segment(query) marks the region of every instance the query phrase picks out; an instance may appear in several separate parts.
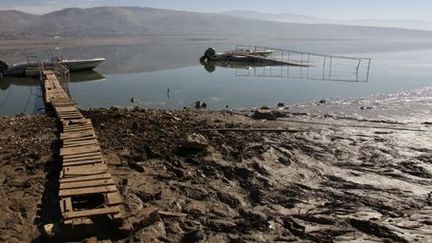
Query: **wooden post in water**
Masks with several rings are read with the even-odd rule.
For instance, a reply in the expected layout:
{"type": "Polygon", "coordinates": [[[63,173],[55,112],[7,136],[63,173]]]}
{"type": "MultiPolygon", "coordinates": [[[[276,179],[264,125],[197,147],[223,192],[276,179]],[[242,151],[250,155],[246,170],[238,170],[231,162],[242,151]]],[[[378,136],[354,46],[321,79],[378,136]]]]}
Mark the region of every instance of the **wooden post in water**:
{"type": "Polygon", "coordinates": [[[329,74],[328,78],[331,79],[332,73],[332,58],[334,57],[330,56],[330,62],[329,66],[330,64],[329,69],[329,74]]]}

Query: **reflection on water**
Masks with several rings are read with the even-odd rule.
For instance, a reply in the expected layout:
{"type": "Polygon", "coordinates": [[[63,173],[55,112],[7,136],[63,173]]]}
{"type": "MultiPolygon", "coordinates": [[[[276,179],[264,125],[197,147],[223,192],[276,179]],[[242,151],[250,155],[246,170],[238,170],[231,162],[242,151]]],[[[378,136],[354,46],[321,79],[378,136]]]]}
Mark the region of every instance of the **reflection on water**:
{"type": "MultiPolygon", "coordinates": [[[[38,86],[40,85],[39,80],[35,78],[19,77],[7,76],[9,77],[4,77],[0,79],[0,90],[4,90],[8,89],[11,85],[18,86],[38,86]]],[[[85,71],[87,72],[83,72],[71,73],[69,82],[80,82],[97,81],[101,81],[105,79],[105,77],[99,73],[95,71],[85,71]]]]}
{"type": "Polygon", "coordinates": [[[102,81],[106,78],[103,75],[98,72],[94,71],[88,71],[84,72],[79,72],[71,73],[70,76],[70,82],[80,82],[97,81],[102,81]]]}
{"type": "MultiPolygon", "coordinates": [[[[5,77],[0,79],[0,115],[13,115],[23,113],[30,114],[44,112],[44,105],[42,101],[42,95],[39,80],[34,78],[16,77],[5,77]]],[[[94,81],[102,81],[106,78],[99,73],[94,71],[89,71],[87,72],[71,73],[69,82],[76,83],[94,81]]],[[[67,86],[71,84],[65,82],[63,85],[67,86]]]]}
{"type": "Polygon", "coordinates": [[[325,63],[321,63],[321,65],[314,64],[308,67],[291,65],[269,65],[262,63],[233,62],[231,61],[208,61],[201,63],[207,72],[212,73],[216,71],[216,67],[234,69],[235,75],[239,77],[264,78],[281,78],[292,79],[315,80],[329,81],[348,82],[369,82],[370,62],[361,66],[355,63],[340,63],[334,62],[326,68],[325,63]]]}
{"type": "Polygon", "coordinates": [[[289,50],[285,49],[259,46],[241,46],[237,45],[235,50],[250,50],[254,52],[268,53],[265,58],[259,58],[260,62],[255,62],[254,58],[250,61],[237,61],[229,59],[222,61],[201,61],[201,63],[208,72],[214,72],[216,66],[235,69],[236,76],[250,77],[273,78],[303,79],[308,80],[340,81],[341,82],[368,82],[371,65],[371,58],[365,58],[342,56],[320,54],[314,53],[289,50]]]}
{"type": "MultiPolygon", "coordinates": [[[[321,53],[342,54],[346,56],[364,56],[373,58],[373,64],[370,71],[369,82],[322,82],[322,80],[331,80],[340,79],[344,75],[343,79],[363,80],[365,77],[360,69],[358,77],[354,67],[342,68],[342,72],[332,72],[330,76],[327,71],[317,67],[308,70],[291,67],[285,67],[281,70],[276,67],[253,67],[221,63],[203,68],[199,62],[199,58],[210,45],[219,50],[230,50],[236,47],[234,43],[178,44],[150,44],[118,46],[103,46],[57,49],[6,50],[0,52],[1,59],[11,63],[25,60],[26,55],[38,56],[42,58],[62,55],[66,58],[86,58],[103,57],[108,60],[97,68],[98,73],[72,74],[69,89],[72,96],[82,108],[140,105],[148,107],[175,109],[193,105],[195,101],[200,100],[207,103],[209,109],[224,109],[227,104],[232,108],[239,108],[264,105],[273,105],[279,102],[289,103],[341,97],[357,97],[380,93],[390,93],[429,86],[432,74],[429,68],[432,63],[432,49],[410,50],[414,45],[405,43],[389,46],[399,51],[390,53],[388,43],[376,43],[369,41],[322,41],[286,40],[262,44],[270,46],[321,53]],[[92,82],[92,80],[103,80],[103,82],[92,82]],[[136,102],[131,103],[132,96],[136,102]]],[[[23,113],[34,113],[43,107],[38,83],[30,80],[8,78],[0,82],[0,115],[10,115],[23,113]]]]}

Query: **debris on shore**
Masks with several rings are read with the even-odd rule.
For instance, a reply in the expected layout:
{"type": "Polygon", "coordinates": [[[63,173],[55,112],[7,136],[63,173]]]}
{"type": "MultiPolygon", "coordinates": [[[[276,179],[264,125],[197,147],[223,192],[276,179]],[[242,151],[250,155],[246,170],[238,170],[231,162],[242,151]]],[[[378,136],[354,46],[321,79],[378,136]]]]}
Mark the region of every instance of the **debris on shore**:
{"type": "MultiPolygon", "coordinates": [[[[432,229],[432,200],[432,173],[428,168],[432,154],[430,143],[430,133],[410,131],[406,124],[391,124],[399,129],[388,130],[389,124],[379,124],[366,121],[339,121],[332,118],[287,114],[281,118],[256,120],[247,113],[234,113],[189,110],[173,111],[113,108],[83,111],[84,115],[92,120],[111,174],[116,178],[126,203],[129,227],[115,233],[101,229],[85,240],[110,239],[114,242],[148,242],[152,241],[183,242],[284,242],[294,241],[315,242],[349,241],[426,242],[432,229]],[[231,128],[223,133],[216,130],[225,128],[231,128]]],[[[55,180],[58,167],[53,151],[57,150],[55,120],[42,115],[0,119],[0,172],[1,192],[0,213],[3,217],[0,227],[0,242],[25,242],[42,239],[38,227],[58,220],[55,180]]],[[[272,109],[259,109],[267,115],[272,109]]]]}

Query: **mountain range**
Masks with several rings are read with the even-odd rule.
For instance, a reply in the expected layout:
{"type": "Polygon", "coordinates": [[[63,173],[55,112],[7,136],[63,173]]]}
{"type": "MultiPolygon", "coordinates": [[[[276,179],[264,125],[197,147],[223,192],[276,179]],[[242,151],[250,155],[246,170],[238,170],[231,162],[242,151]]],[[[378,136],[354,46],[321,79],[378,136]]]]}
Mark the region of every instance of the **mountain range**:
{"type": "Polygon", "coordinates": [[[42,15],[34,15],[17,11],[0,11],[0,39],[38,38],[59,36],[64,37],[75,37],[136,36],[247,36],[281,38],[381,38],[432,38],[432,32],[426,31],[402,29],[397,28],[344,25],[326,22],[326,20],[302,15],[281,16],[265,14],[248,13],[248,17],[239,12],[223,13],[204,13],[170,10],[139,7],[96,7],[87,9],[69,8],[42,15]]]}
{"type": "Polygon", "coordinates": [[[305,15],[301,15],[286,13],[268,13],[253,11],[238,10],[234,10],[220,13],[230,16],[233,16],[246,18],[251,19],[256,19],[279,22],[296,23],[319,24],[353,25],[358,26],[367,26],[380,27],[399,28],[421,30],[425,30],[432,31],[432,22],[419,19],[362,19],[340,20],[321,18],[305,15]]]}

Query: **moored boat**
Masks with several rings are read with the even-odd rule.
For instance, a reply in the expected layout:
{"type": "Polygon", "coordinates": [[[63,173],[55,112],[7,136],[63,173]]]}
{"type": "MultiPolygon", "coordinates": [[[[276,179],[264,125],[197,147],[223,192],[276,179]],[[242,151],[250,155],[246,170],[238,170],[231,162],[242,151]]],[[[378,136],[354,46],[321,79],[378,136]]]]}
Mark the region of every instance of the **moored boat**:
{"type": "Polygon", "coordinates": [[[205,51],[204,55],[200,58],[200,62],[204,65],[211,62],[224,62],[225,64],[230,63],[242,63],[258,65],[263,66],[285,66],[283,65],[294,66],[307,67],[312,66],[308,63],[290,61],[278,60],[274,58],[268,57],[274,52],[270,50],[258,51],[244,50],[240,49],[232,51],[219,53],[216,52],[215,49],[210,47],[205,51]]]}
{"type": "Polygon", "coordinates": [[[26,76],[26,72],[30,70],[34,70],[35,71],[39,70],[41,63],[45,67],[52,67],[58,64],[60,64],[65,67],[71,72],[92,71],[103,62],[107,59],[103,58],[83,59],[77,59],[73,60],[56,58],[51,61],[38,63],[34,62],[20,63],[15,64],[10,66],[3,62],[0,62],[5,64],[3,69],[0,69],[0,72],[5,76],[26,76]]]}
{"type": "Polygon", "coordinates": [[[90,71],[94,69],[107,59],[104,58],[95,58],[91,59],[83,59],[71,60],[65,59],[60,61],[60,64],[64,65],[67,68],[72,72],[85,71],[90,71]]]}

